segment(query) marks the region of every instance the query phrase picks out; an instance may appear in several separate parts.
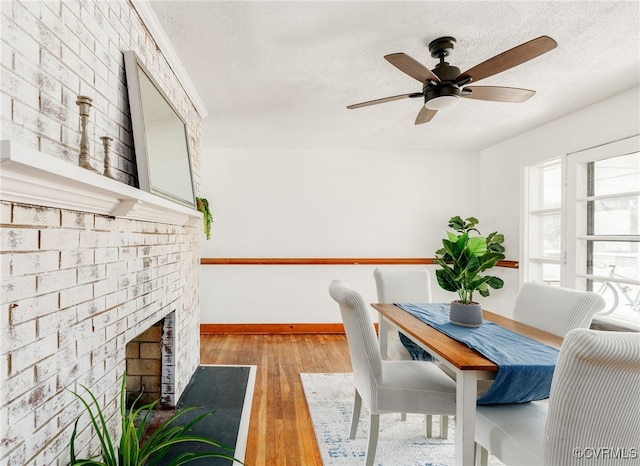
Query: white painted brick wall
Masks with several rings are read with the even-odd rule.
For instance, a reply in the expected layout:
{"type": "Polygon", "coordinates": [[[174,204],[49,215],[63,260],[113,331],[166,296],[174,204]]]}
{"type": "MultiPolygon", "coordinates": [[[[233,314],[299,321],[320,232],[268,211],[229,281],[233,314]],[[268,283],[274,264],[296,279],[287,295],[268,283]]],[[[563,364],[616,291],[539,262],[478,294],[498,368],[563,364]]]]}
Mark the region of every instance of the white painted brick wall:
{"type": "Polygon", "coordinates": [[[87,95],[93,99],[88,128],[91,162],[94,167],[101,169],[103,154],[100,136],[112,136],[111,157],[119,180],[135,186],[137,182],[123,55],[123,50],[135,50],[187,123],[189,130],[189,145],[196,189],[198,193],[200,180],[199,170],[200,118],[177,78],[142,24],[137,12],[126,2],[85,1],[49,2],[26,0],[6,0],[1,2],[1,22],[3,42],[2,59],[2,124],[0,138],[12,140],[70,162],[78,164],[80,141],[78,107],[75,102],[77,95],[87,95]]]}
{"type": "MultiPolygon", "coordinates": [[[[116,385],[124,367],[125,344],[156,322],[175,311],[175,330],[171,336],[175,341],[175,354],[165,356],[175,394],[180,395],[197,366],[199,353],[198,284],[198,241],[201,233],[198,227],[151,226],[145,222],[119,219],[110,223],[111,232],[87,230],[76,225],[52,227],[46,223],[52,218],[70,217],[71,213],[53,209],[34,208],[34,213],[27,214],[28,206],[12,205],[21,215],[10,214],[9,218],[31,218],[28,225],[0,225],[3,237],[9,232],[16,236],[23,232],[54,233],[61,239],[78,237],[67,233],[79,230],[98,240],[73,242],[77,247],[72,254],[63,240],[57,249],[52,242],[31,242],[37,249],[26,251],[22,242],[19,250],[2,251],[3,263],[9,263],[2,278],[3,292],[0,306],[5,317],[0,325],[1,356],[5,361],[0,409],[4,441],[1,460],[9,464],[57,464],[65,464],[66,456],[51,448],[66,450],[73,423],[81,411],[76,399],[68,396],[67,389],[77,390],[82,383],[101,393],[111,390],[108,415],[117,417],[116,391],[108,386],[111,382],[116,385]],[[40,212],[43,223],[38,225],[36,211],[40,212]]],[[[84,215],[82,225],[93,225],[95,221],[84,215]]],[[[2,202],[3,210],[12,207],[2,202]]],[[[87,429],[81,420],[81,430],[87,429]]]]}
{"type": "MultiPolygon", "coordinates": [[[[81,392],[80,384],[89,386],[104,405],[114,434],[119,434],[118,391],[124,367],[126,343],[163,318],[175,319],[173,333],[165,338],[174,341],[174,353],[164,357],[168,371],[161,382],[173,389],[173,400],[182,393],[199,363],[199,227],[184,227],[112,218],[83,212],[13,204],[2,201],[0,205],[0,266],[0,466],[67,465],[68,444],[73,424],[83,410],[69,390],[81,392]]],[[[88,129],[92,165],[102,168],[102,135],[114,137],[110,152],[120,181],[136,187],[137,177],[122,51],[135,50],[187,123],[195,191],[200,192],[200,117],[134,9],[128,2],[0,0],[0,26],[2,31],[0,139],[8,139],[77,165],[80,139],[77,94],[87,95],[93,98],[88,129]]],[[[78,453],[96,452],[98,446],[84,414],[79,424],[78,453]]]]}

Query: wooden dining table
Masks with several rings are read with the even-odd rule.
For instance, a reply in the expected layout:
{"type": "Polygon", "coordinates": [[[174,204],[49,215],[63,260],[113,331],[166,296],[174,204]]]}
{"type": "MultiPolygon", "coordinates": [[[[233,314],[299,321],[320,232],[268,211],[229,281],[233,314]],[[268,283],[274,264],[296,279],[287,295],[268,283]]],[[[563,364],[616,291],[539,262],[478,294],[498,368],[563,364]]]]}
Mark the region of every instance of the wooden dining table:
{"type": "MultiPolygon", "coordinates": [[[[478,381],[494,379],[499,367],[475,350],[435,329],[394,304],[372,303],[372,307],[380,313],[379,333],[383,358],[386,358],[386,344],[388,332],[392,327],[401,332],[456,374],[456,415],[454,444],[455,448],[455,464],[472,466],[474,462],[475,428],[475,419],[478,381]]],[[[483,310],[483,319],[497,323],[503,327],[550,346],[559,349],[564,338],[488,311],[483,310]]]]}

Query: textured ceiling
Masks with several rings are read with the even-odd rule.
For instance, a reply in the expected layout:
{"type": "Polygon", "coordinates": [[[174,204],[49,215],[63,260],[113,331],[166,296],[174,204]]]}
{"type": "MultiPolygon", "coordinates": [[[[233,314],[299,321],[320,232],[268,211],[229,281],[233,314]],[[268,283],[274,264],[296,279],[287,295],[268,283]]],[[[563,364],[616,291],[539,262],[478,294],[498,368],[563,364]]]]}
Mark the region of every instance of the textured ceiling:
{"type": "Polygon", "coordinates": [[[204,148],[239,148],[444,149],[479,150],[640,84],[640,2],[600,1],[495,1],[384,1],[299,1],[155,1],[149,2],[210,113],[203,125],[204,148]],[[385,61],[383,55],[403,51],[432,69],[436,63],[425,45],[439,36],[454,36],[458,42],[448,61],[463,71],[495,55],[541,35],[549,35],[559,43],[557,48],[531,61],[479,82],[483,85],[500,85],[537,90],[537,94],[525,103],[496,103],[465,99],[452,109],[440,111],[431,122],[417,126],[413,124],[421,105],[419,99],[408,99],[347,111],[346,105],[421,90],[420,84],[385,61]]]}

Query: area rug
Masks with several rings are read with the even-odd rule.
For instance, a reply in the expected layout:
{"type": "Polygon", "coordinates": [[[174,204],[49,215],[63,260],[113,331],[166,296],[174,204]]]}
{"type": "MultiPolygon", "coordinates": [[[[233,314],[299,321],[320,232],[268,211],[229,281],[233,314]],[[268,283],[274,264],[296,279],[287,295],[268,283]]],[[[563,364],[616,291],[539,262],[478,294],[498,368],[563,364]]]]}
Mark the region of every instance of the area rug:
{"type": "MultiPolygon", "coordinates": [[[[193,427],[191,432],[214,440],[234,450],[232,454],[237,460],[244,461],[248,431],[256,374],[256,366],[206,365],[199,366],[177,404],[177,409],[192,407],[199,408],[183,415],[180,424],[206,412],[216,411],[213,415],[207,417],[193,427]]],[[[210,446],[187,443],[172,448],[166,462],[161,462],[160,466],[168,463],[170,458],[185,452],[219,452],[223,451],[210,446]]],[[[205,458],[189,463],[194,465],[223,466],[237,465],[241,463],[221,458],[205,458]]]]}
{"type": "MultiPolygon", "coordinates": [[[[318,445],[324,465],[349,466],[364,464],[369,426],[369,414],[363,406],[355,440],[348,439],[354,391],[352,373],[300,373],[301,378],[318,445]]],[[[448,466],[454,464],[454,418],[450,416],[448,439],[426,438],[425,416],[417,414],[408,414],[406,422],[401,422],[399,414],[382,414],[380,418],[380,427],[375,465],[394,466],[448,466]]],[[[489,454],[489,466],[502,466],[501,462],[489,454]]],[[[434,433],[439,432],[439,416],[434,416],[434,433]]]]}

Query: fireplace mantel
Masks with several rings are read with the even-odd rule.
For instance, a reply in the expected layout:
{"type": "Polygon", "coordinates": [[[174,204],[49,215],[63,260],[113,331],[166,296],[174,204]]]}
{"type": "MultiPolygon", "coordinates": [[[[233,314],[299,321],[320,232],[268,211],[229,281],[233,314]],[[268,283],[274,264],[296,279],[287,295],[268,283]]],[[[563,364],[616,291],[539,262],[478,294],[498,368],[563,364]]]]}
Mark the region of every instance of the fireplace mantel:
{"type": "Polygon", "coordinates": [[[186,226],[192,226],[202,219],[202,214],[195,209],[171,201],[93,172],[41,152],[11,141],[4,140],[0,142],[1,158],[1,170],[0,199],[4,201],[81,211],[145,221],[186,226]]]}

